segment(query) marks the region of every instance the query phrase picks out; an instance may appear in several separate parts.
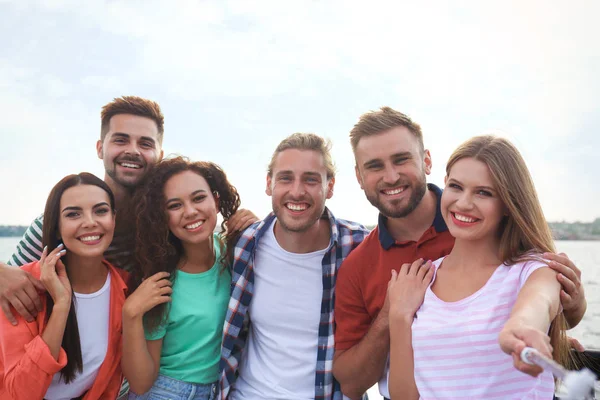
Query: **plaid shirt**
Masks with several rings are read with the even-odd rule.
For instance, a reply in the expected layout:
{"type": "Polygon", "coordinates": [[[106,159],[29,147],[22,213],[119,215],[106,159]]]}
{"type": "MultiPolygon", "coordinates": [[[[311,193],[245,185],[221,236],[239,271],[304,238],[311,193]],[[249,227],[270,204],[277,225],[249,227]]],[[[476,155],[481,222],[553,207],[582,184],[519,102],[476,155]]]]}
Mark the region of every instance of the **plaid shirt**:
{"type": "MultiPolygon", "coordinates": [[[[222,371],[220,380],[221,398],[226,399],[232,386],[237,378],[239,366],[247,340],[250,324],[248,311],[254,290],[254,268],[253,264],[259,240],[269,228],[276,217],[272,212],[268,217],[245,230],[235,247],[232,275],[232,290],[224,326],[222,351],[220,365],[222,371]]],[[[336,273],[342,262],[356,246],[360,244],[369,232],[364,226],[335,218],[326,207],[323,218],[328,217],[330,224],[330,245],[322,260],[323,281],[323,290],[316,362],[315,391],[315,399],[341,400],[342,396],[339,384],[334,379],[332,371],[334,348],[334,294],[336,273]]]]}

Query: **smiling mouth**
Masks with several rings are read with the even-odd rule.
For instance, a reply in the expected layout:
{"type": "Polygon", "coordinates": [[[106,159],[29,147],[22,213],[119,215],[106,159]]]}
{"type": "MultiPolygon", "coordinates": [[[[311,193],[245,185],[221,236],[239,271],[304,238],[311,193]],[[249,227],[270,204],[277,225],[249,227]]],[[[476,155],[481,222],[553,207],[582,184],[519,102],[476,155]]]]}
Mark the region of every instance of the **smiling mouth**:
{"type": "Polygon", "coordinates": [[[291,211],[297,212],[301,212],[307,210],[310,206],[309,204],[305,203],[295,203],[287,202],[289,203],[285,203],[285,207],[291,211]]]}
{"type": "Polygon", "coordinates": [[[452,212],[451,214],[457,221],[465,223],[474,223],[478,221],[479,221],[479,219],[472,217],[456,213],[457,212],[452,212]]]}
{"type": "Polygon", "coordinates": [[[118,162],[119,165],[126,168],[135,169],[141,169],[142,167],[141,165],[128,162],[118,162]]]}
{"type": "Polygon", "coordinates": [[[380,190],[381,193],[388,196],[392,196],[397,195],[405,191],[408,188],[405,186],[401,186],[403,187],[397,187],[393,188],[385,189],[380,190]]]}
{"type": "Polygon", "coordinates": [[[92,244],[99,241],[104,235],[96,234],[92,234],[94,235],[87,235],[78,237],[78,240],[86,244],[92,244]]]}
{"type": "Polygon", "coordinates": [[[196,229],[200,227],[204,224],[204,221],[197,221],[197,222],[183,226],[187,230],[192,230],[196,229]]]}

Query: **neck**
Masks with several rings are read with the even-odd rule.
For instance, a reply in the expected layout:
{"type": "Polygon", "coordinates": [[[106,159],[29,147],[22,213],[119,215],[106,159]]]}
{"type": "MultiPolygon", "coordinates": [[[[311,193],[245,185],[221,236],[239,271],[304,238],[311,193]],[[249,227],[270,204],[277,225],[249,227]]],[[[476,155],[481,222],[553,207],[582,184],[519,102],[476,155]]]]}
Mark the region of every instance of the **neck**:
{"type": "Polygon", "coordinates": [[[433,191],[427,190],[423,198],[415,209],[407,216],[400,218],[387,218],[387,228],[393,238],[397,241],[417,241],[432,224],[436,214],[437,208],[437,203],[438,199],[433,191]]]}
{"type": "Polygon", "coordinates": [[[444,262],[447,260],[452,268],[458,268],[468,270],[472,268],[479,268],[482,266],[496,267],[503,263],[499,256],[499,239],[493,237],[475,241],[456,239],[452,250],[444,262]]]}
{"type": "Polygon", "coordinates": [[[108,174],[105,174],[104,181],[110,188],[115,198],[115,208],[119,209],[119,208],[128,203],[132,196],[132,190],[119,184],[112,179],[108,174]]]}
{"type": "Polygon", "coordinates": [[[212,268],[215,262],[215,255],[213,238],[211,235],[209,239],[200,243],[182,243],[184,251],[184,254],[180,260],[178,268],[185,272],[192,273],[199,273],[207,271],[212,268]]]}
{"type": "Polygon", "coordinates": [[[303,254],[313,252],[324,249],[329,245],[330,237],[330,225],[328,219],[320,218],[315,224],[306,230],[301,232],[290,231],[286,229],[276,220],[274,230],[275,237],[278,243],[282,248],[291,253],[303,254]]]}
{"type": "Polygon", "coordinates": [[[93,293],[99,290],[105,284],[108,271],[108,267],[102,262],[104,257],[83,257],[67,252],[65,262],[69,280],[74,292],[85,294],[88,293],[93,293]]]}

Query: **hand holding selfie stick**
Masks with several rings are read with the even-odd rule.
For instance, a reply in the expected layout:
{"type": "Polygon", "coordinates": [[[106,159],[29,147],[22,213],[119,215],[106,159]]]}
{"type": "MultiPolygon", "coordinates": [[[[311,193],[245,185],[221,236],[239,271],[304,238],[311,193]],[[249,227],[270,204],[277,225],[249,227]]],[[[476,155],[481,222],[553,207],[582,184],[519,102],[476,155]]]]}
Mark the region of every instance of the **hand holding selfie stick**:
{"type": "Polygon", "coordinates": [[[553,360],[543,355],[535,349],[530,347],[525,347],[521,353],[520,357],[523,362],[537,365],[547,371],[550,371],[557,378],[561,380],[568,399],[574,400],[589,399],[593,399],[593,395],[594,383],[596,378],[595,374],[588,369],[584,368],[578,371],[569,371],[553,360]]]}

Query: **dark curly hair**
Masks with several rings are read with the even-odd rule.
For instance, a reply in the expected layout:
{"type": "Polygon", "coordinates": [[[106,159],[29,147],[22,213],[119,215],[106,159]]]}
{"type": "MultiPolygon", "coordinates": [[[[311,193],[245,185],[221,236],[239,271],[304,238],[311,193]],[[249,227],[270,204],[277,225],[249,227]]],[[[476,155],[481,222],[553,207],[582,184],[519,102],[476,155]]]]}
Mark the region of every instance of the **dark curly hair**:
{"type": "MultiPolygon", "coordinates": [[[[183,255],[183,247],[181,241],[169,231],[164,188],[168,180],[175,175],[187,171],[195,172],[206,180],[214,196],[218,197],[218,207],[223,219],[219,236],[221,251],[220,261],[225,269],[231,266],[233,259],[233,249],[238,236],[227,231],[225,223],[238,209],[240,205],[240,197],[235,187],[229,182],[225,173],[219,166],[211,162],[192,162],[187,158],[180,156],[164,160],[156,165],[147,176],[143,185],[137,190],[134,198],[136,234],[135,257],[135,265],[131,282],[130,292],[136,289],[142,280],[162,271],[170,272],[170,281],[174,282],[176,266],[183,255]]],[[[162,322],[168,313],[168,305],[160,304],[147,312],[144,317],[145,328],[150,331],[155,330],[162,322]]]]}

